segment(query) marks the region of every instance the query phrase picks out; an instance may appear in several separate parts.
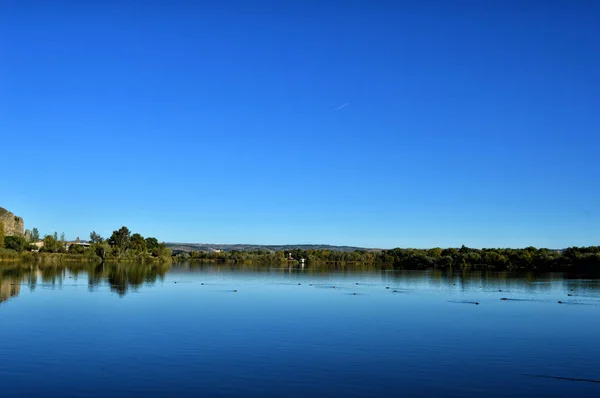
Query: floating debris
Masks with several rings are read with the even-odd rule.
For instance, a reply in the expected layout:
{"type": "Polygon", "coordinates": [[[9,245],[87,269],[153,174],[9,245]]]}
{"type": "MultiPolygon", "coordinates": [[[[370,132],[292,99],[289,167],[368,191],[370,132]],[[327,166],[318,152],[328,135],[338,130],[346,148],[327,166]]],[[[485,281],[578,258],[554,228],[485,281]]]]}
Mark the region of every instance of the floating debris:
{"type": "Polygon", "coordinates": [[[577,378],[565,377],[548,375],[530,374],[525,373],[520,375],[530,377],[544,378],[562,380],[593,383],[600,383],[600,380],[591,379],[577,378]]]}
{"type": "Polygon", "coordinates": [[[478,301],[468,301],[452,300],[447,301],[450,303],[468,304],[480,305],[478,301]]]}
{"type": "Polygon", "coordinates": [[[575,305],[592,306],[596,304],[588,303],[577,302],[567,301],[558,301],[559,304],[571,305],[575,305]]]}

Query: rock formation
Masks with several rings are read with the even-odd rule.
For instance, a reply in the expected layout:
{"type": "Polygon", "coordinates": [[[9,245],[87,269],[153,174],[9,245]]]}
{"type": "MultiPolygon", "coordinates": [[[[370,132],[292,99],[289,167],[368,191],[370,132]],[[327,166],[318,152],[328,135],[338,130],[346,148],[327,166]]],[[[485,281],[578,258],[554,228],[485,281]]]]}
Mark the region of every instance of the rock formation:
{"type": "Polygon", "coordinates": [[[24,236],[24,222],[22,218],[16,216],[12,213],[1,207],[0,208],[0,221],[4,226],[4,231],[6,236],[24,236]]]}

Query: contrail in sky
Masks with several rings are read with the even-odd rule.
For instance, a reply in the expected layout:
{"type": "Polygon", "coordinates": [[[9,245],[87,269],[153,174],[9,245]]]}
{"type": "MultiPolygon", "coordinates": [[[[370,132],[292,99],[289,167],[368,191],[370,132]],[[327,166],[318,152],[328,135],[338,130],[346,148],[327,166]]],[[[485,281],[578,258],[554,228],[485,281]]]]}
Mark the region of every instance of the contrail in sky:
{"type": "Polygon", "coordinates": [[[334,109],[332,112],[335,112],[340,110],[345,107],[349,105],[349,103],[345,103],[341,105],[334,109]]]}

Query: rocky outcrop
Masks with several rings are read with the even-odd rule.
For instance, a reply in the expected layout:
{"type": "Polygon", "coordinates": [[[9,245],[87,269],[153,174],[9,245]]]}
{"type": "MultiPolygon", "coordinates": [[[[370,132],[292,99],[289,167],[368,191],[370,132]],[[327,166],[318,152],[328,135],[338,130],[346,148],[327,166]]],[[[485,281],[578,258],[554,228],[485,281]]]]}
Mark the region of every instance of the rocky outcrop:
{"type": "Polygon", "coordinates": [[[4,227],[4,231],[6,236],[24,236],[24,222],[22,218],[16,216],[12,213],[1,207],[0,208],[0,223],[2,223],[4,227]]]}

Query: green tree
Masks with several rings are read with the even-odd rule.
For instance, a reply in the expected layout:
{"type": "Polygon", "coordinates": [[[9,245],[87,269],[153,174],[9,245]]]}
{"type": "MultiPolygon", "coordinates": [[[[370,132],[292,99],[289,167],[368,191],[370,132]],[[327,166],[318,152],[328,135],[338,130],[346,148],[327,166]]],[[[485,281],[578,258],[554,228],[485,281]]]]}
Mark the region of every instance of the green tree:
{"type": "Polygon", "coordinates": [[[93,230],[90,234],[90,242],[91,244],[98,243],[102,243],[104,240],[101,236],[94,231],[93,230]]]}
{"type": "Polygon", "coordinates": [[[450,256],[454,259],[456,259],[458,256],[458,250],[455,248],[448,248],[443,250],[442,249],[441,256],[450,256]]]}
{"type": "Polygon", "coordinates": [[[85,252],[85,248],[83,246],[76,244],[72,244],[69,249],[69,253],[78,254],[82,254],[85,252]]]}
{"type": "Polygon", "coordinates": [[[147,249],[151,251],[159,246],[159,243],[157,239],[153,237],[149,237],[145,239],[147,249]]]}
{"type": "Polygon", "coordinates": [[[91,250],[103,261],[104,261],[110,252],[111,248],[107,241],[102,241],[104,242],[97,242],[91,245],[90,250],[91,250]]]}
{"type": "Polygon", "coordinates": [[[4,244],[7,249],[16,250],[14,251],[20,252],[24,251],[27,246],[28,246],[27,242],[25,238],[21,236],[9,236],[5,237],[5,242],[4,244]]]}
{"type": "Polygon", "coordinates": [[[32,230],[31,235],[31,241],[34,242],[38,242],[40,238],[38,229],[34,227],[32,230]]]}
{"type": "Polygon", "coordinates": [[[130,242],[130,246],[134,251],[138,252],[142,252],[146,251],[146,245],[147,247],[146,241],[142,235],[138,233],[134,233],[131,237],[130,242]]]}
{"type": "Polygon", "coordinates": [[[171,256],[171,250],[167,248],[166,244],[164,242],[159,244],[154,248],[150,251],[154,257],[160,257],[164,259],[170,258],[171,256]]]}
{"type": "Polygon", "coordinates": [[[108,239],[108,243],[112,246],[116,248],[120,256],[124,255],[126,251],[129,247],[131,238],[129,229],[125,225],[118,230],[113,231],[112,236],[108,239]]]}
{"type": "Polygon", "coordinates": [[[51,235],[46,235],[43,240],[43,246],[40,251],[55,253],[60,251],[59,246],[60,248],[60,244],[57,239],[53,238],[55,237],[51,235]]]}
{"type": "Polygon", "coordinates": [[[449,255],[444,256],[440,257],[438,264],[442,267],[452,267],[453,262],[453,258],[449,255]]]}
{"type": "Polygon", "coordinates": [[[435,258],[439,258],[440,257],[442,253],[442,249],[440,248],[433,248],[428,250],[428,256],[435,258]]]}
{"type": "Polygon", "coordinates": [[[59,234],[55,231],[53,235],[54,240],[57,241],[59,240],[58,235],[59,234]]]}

